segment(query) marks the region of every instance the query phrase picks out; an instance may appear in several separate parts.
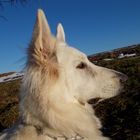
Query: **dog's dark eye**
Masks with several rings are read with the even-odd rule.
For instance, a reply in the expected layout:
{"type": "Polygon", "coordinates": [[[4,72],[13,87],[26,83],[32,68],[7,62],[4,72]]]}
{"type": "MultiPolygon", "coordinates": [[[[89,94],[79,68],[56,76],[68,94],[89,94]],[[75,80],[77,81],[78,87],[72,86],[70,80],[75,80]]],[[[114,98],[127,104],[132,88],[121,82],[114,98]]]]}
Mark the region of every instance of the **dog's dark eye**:
{"type": "Polygon", "coordinates": [[[87,66],[84,62],[80,62],[82,63],[78,64],[76,68],[81,69],[87,68],[85,67],[87,66]]]}

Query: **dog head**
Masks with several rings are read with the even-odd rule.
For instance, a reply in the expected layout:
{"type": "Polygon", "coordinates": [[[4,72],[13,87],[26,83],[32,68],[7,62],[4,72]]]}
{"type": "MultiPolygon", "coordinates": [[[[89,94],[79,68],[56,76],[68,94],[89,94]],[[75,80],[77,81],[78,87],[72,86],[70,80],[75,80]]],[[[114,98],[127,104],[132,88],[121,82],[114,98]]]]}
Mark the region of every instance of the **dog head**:
{"type": "Polygon", "coordinates": [[[36,22],[33,34],[33,38],[28,51],[29,54],[28,57],[27,67],[34,67],[35,70],[40,72],[36,78],[36,79],[40,77],[42,81],[41,85],[47,86],[50,85],[51,90],[57,89],[51,94],[58,92],[60,93],[54,96],[62,96],[68,100],[73,99],[70,101],[77,101],[82,104],[85,104],[89,99],[94,98],[108,98],[112,97],[116,95],[120,92],[122,83],[128,78],[123,74],[110,69],[105,68],[97,66],[90,62],[85,54],[74,48],[68,45],[65,40],[65,35],[64,30],[61,24],[58,24],[56,38],[52,35],[48,24],[43,11],[39,10],[38,13],[36,22]],[[46,76],[48,85],[45,85],[45,78],[46,76]]]}

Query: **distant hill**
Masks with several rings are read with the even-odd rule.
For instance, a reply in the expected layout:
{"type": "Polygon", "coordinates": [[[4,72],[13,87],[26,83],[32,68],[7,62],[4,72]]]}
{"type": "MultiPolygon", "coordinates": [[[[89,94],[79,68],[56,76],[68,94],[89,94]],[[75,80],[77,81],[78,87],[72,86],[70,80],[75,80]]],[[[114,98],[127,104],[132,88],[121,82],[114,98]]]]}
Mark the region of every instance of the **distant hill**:
{"type": "Polygon", "coordinates": [[[98,53],[91,55],[88,56],[89,60],[93,62],[93,61],[97,61],[105,59],[107,60],[114,59],[122,58],[127,57],[136,56],[140,56],[140,44],[136,44],[138,45],[134,45],[121,48],[116,49],[109,51],[98,53]]]}

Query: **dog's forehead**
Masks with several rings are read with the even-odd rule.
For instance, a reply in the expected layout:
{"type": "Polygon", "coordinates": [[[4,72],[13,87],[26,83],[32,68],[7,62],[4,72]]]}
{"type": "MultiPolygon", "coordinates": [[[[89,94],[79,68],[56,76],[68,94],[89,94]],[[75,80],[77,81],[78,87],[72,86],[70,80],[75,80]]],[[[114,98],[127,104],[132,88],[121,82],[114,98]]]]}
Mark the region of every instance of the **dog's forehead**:
{"type": "Polygon", "coordinates": [[[85,54],[81,52],[77,49],[71,46],[60,46],[59,48],[58,46],[57,52],[58,60],[59,58],[60,62],[65,60],[66,61],[72,61],[76,60],[83,61],[87,58],[85,54]]]}
{"type": "Polygon", "coordinates": [[[69,46],[68,45],[67,50],[69,54],[69,55],[74,56],[75,56],[75,58],[83,59],[84,60],[86,56],[86,55],[77,49],[71,46],[69,46]]]}

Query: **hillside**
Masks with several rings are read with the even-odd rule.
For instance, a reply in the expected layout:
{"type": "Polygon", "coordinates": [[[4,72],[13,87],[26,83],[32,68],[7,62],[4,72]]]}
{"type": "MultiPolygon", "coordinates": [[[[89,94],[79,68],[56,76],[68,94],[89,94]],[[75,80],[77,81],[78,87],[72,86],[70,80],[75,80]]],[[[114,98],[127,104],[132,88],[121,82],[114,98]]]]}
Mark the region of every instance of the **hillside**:
{"type": "Polygon", "coordinates": [[[103,52],[95,54],[89,56],[89,60],[93,62],[94,61],[99,61],[104,59],[107,60],[112,60],[122,58],[134,56],[140,56],[140,44],[136,44],[138,45],[134,45],[125,47],[112,50],[113,51],[103,52]]]}
{"type": "MultiPolygon", "coordinates": [[[[89,60],[95,64],[113,69],[125,73],[129,78],[126,83],[124,89],[121,94],[114,98],[103,101],[96,105],[93,104],[93,107],[96,111],[97,116],[102,120],[103,126],[104,126],[102,130],[104,134],[105,135],[110,137],[114,140],[140,140],[140,99],[140,45],[134,45],[128,47],[116,49],[112,51],[108,52],[105,52],[94,55],[89,56],[89,60]],[[129,55],[129,57],[125,54],[133,54],[135,53],[137,55],[133,56],[129,55]],[[127,56],[119,58],[118,56],[122,54],[127,56]],[[100,59],[95,59],[95,58],[99,58],[100,59]],[[117,55],[112,55],[115,54],[117,55]]],[[[21,80],[21,76],[20,79],[13,79],[5,82],[1,82],[0,85],[0,131],[11,126],[15,121],[18,117],[18,105],[19,101],[18,98],[18,94],[21,80]]],[[[12,75],[13,73],[9,74],[11,75],[8,74],[8,76],[12,75]]],[[[2,75],[1,78],[3,77],[2,75]]]]}

